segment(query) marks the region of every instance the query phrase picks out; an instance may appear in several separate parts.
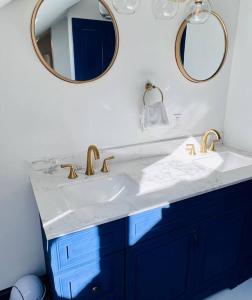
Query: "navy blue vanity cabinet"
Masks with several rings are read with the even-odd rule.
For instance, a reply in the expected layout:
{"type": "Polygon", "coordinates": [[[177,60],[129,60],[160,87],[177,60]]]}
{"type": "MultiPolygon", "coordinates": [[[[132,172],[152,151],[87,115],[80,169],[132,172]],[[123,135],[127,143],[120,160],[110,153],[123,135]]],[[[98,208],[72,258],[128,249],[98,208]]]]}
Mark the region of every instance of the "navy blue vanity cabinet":
{"type": "Polygon", "coordinates": [[[48,273],[50,277],[53,294],[53,300],[64,300],[68,299],[83,300],[201,300],[223,289],[232,288],[252,276],[252,196],[252,180],[221,189],[182,201],[174,203],[168,206],[154,209],[131,216],[127,218],[97,226],[48,241],[44,238],[44,244],[48,273]]]}
{"type": "Polygon", "coordinates": [[[244,233],[243,240],[243,245],[241,254],[239,268],[240,266],[240,272],[239,283],[241,283],[252,277],[252,195],[251,198],[250,205],[246,212],[246,229],[244,233]]]}
{"type": "Polygon", "coordinates": [[[208,219],[199,226],[198,237],[199,256],[194,269],[196,278],[194,294],[203,295],[197,299],[202,299],[222,289],[233,287],[237,272],[237,267],[241,250],[244,225],[244,211],[238,208],[236,211],[232,211],[225,214],[218,215],[208,219]]]}
{"type": "Polygon", "coordinates": [[[117,253],[99,260],[95,260],[85,264],[84,266],[76,268],[69,272],[54,277],[55,287],[55,291],[57,295],[57,299],[93,300],[123,300],[124,294],[124,255],[121,253],[117,253]]]}
{"type": "Polygon", "coordinates": [[[196,233],[194,229],[186,229],[161,236],[131,247],[127,252],[126,259],[126,300],[151,300],[155,299],[160,300],[177,300],[188,299],[188,294],[190,283],[190,275],[192,271],[196,238],[196,233]]]}
{"type": "Polygon", "coordinates": [[[124,268],[125,228],[125,220],[119,220],[73,233],[48,241],[44,238],[44,244],[48,274],[50,277],[52,291],[54,300],[65,299],[88,300],[123,300],[124,294],[124,268]]]}

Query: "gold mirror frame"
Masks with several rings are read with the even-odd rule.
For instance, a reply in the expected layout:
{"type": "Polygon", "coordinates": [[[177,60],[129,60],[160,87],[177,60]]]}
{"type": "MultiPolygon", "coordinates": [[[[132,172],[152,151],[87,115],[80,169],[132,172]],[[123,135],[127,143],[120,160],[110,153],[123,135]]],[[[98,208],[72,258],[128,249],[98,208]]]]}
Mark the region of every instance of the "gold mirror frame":
{"type": "Polygon", "coordinates": [[[92,82],[97,80],[104,76],[112,67],[117,57],[119,49],[119,31],[117,23],[114,15],[108,4],[103,0],[98,0],[106,9],[109,13],[114,26],[116,43],[115,46],[115,52],[112,60],[110,64],[106,70],[100,75],[97,77],[93,79],[82,81],[80,81],[69,79],[63,76],[57,72],[46,63],[43,57],[37,44],[37,42],[35,32],[35,22],[37,14],[44,0],[39,0],[34,8],[31,20],[30,29],[32,41],[33,46],[38,57],[40,61],[45,67],[48,71],[58,78],[66,82],[77,84],[80,84],[92,82]]]}
{"type": "MultiPolygon", "coordinates": [[[[211,14],[216,17],[222,27],[224,33],[225,43],[225,50],[222,61],[219,67],[216,71],[212,76],[208,78],[203,80],[199,80],[195,79],[188,74],[183,65],[181,58],[180,51],[182,36],[185,29],[189,21],[185,20],[184,20],[180,27],[176,37],[175,50],[176,61],[179,69],[183,76],[190,81],[196,83],[201,83],[206,82],[214,78],[219,72],[223,66],[227,56],[228,48],[228,34],[226,26],[224,22],[220,16],[217,13],[213,12],[211,14]]],[[[196,25],[194,26],[198,26],[200,25],[196,25]]]]}

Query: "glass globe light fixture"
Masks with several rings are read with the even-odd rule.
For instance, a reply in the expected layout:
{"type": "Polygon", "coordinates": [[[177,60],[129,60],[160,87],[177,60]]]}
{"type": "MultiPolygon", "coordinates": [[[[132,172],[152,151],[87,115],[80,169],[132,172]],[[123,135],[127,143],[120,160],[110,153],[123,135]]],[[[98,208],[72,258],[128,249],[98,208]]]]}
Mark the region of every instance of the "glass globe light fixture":
{"type": "Polygon", "coordinates": [[[178,0],[153,0],[152,4],[152,8],[154,16],[158,19],[165,20],[169,20],[173,18],[174,18],[178,11],[179,7],[179,5],[178,0]]]}
{"type": "Polygon", "coordinates": [[[133,14],[135,13],[137,9],[140,4],[140,0],[112,0],[112,2],[113,6],[118,13],[123,14],[133,14]]]}
{"type": "Polygon", "coordinates": [[[201,24],[205,23],[208,19],[211,13],[212,9],[209,0],[192,0],[188,3],[187,8],[187,21],[191,24],[201,24]]]}

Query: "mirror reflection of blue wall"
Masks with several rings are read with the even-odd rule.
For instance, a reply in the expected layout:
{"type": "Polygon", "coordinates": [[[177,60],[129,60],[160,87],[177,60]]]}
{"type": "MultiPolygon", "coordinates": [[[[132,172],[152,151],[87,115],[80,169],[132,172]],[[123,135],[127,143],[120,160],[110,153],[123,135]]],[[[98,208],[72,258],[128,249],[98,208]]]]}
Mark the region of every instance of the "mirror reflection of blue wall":
{"type": "Polygon", "coordinates": [[[74,54],[75,76],[75,80],[82,81],[87,80],[91,80],[97,77],[106,71],[110,64],[113,59],[114,54],[116,45],[116,40],[114,26],[112,22],[96,20],[73,18],[72,20],[73,40],[74,54]]]}

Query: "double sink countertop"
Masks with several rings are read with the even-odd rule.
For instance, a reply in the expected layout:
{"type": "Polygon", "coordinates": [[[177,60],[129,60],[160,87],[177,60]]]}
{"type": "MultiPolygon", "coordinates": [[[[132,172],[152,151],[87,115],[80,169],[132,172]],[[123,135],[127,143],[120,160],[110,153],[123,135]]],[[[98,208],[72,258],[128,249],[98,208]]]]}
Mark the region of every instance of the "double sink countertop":
{"type": "Polygon", "coordinates": [[[194,143],[199,150],[199,142],[197,138],[189,138],[182,140],[170,141],[103,150],[101,152],[101,160],[95,162],[96,174],[89,177],[85,175],[85,164],[86,160],[85,153],[71,157],[43,160],[32,163],[30,176],[43,227],[48,240],[78,231],[156,208],[168,206],[172,203],[186,199],[244,181],[252,179],[252,155],[234,150],[221,146],[214,152],[189,156],[185,150],[186,144],[194,143]],[[74,180],[67,179],[68,171],[59,167],[63,163],[75,163],[78,167],[78,178],[74,180]],[[110,163],[111,173],[105,174],[100,172],[102,159],[113,154],[116,159],[110,163]]]}

